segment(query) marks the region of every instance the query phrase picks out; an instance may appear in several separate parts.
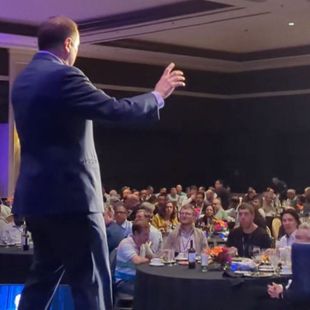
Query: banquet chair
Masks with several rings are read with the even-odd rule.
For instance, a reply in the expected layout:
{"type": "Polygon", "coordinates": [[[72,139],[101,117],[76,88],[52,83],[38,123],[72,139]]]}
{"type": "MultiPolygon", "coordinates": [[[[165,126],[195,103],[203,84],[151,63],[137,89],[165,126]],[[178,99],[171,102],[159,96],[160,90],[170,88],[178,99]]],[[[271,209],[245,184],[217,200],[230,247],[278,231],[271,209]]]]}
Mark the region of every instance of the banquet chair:
{"type": "Polygon", "coordinates": [[[109,256],[111,272],[112,280],[113,299],[114,301],[114,310],[132,310],[133,308],[133,297],[130,295],[125,293],[117,292],[115,283],[115,279],[114,277],[116,264],[117,252],[117,248],[113,250],[112,251],[109,256]]]}
{"type": "Polygon", "coordinates": [[[278,240],[280,228],[282,224],[280,219],[278,218],[274,218],[272,222],[272,234],[275,240],[278,240]]]}

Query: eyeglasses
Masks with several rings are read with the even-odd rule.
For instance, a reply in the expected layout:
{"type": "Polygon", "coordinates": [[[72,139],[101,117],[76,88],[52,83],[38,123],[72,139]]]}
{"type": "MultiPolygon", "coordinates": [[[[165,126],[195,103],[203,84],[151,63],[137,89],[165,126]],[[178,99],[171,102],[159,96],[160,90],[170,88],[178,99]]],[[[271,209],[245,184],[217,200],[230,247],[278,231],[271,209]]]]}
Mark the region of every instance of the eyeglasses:
{"type": "Polygon", "coordinates": [[[192,216],[193,214],[194,213],[186,212],[180,212],[180,216],[192,216]]]}

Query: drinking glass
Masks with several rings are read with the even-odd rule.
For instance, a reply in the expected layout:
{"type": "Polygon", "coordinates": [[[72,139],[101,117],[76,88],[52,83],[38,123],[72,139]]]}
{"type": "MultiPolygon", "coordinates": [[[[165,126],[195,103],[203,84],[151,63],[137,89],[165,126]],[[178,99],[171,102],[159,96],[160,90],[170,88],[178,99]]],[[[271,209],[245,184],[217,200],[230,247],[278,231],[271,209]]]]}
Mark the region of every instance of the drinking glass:
{"type": "Polygon", "coordinates": [[[274,270],[274,274],[277,275],[279,273],[279,269],[278,266],[280,262],[280,257],[277,255],[274,254],[269,256],[269,260],[271,264],[272,265],[274,270]]]}
{"type": "Polygon", "coordinates": [[[168,262],[168,266],[172,266],[174,264],[175,260],[174,253],[175,255],[175,250],[173,249],[169,249],[167,253],[168,262]]]}

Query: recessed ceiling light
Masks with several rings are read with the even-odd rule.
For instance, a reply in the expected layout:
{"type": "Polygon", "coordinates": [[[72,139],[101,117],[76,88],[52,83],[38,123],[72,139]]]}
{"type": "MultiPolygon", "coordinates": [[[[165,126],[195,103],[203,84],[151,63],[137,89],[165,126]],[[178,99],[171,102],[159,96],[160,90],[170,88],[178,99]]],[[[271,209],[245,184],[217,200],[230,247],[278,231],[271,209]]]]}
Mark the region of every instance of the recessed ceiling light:
{"type": "Polygon", "coordinates": [[[292,26],[291,27],[295,25],[295,23],[293,22],[288,22],[288,26],[292,26]]]}

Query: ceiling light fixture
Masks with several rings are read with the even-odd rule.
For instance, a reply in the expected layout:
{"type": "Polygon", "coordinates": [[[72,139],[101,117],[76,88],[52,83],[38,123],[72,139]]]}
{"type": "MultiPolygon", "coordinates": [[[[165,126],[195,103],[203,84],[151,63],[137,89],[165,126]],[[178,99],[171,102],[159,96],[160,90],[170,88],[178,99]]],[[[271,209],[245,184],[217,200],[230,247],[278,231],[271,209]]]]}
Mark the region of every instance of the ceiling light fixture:
{"type": "Polygon", "coordinates": [[[293,26],[296,24],[293,22],[288,22],[288,26],[292,27],[293,26]]]}

